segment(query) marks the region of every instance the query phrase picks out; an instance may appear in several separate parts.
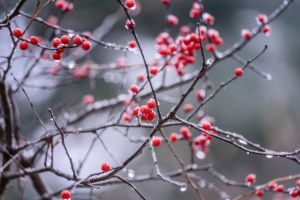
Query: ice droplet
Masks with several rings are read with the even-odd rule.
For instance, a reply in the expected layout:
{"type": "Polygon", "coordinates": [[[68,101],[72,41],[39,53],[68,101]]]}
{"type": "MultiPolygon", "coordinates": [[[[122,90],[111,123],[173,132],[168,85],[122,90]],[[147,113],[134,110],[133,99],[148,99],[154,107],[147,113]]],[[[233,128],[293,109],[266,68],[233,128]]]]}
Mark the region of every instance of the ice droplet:
{"type": "Polygon", "coordinates": [[[131,169],[128,169],[127,172],[127,176],[130,178],[134,178],[135,176],[135,171],[131,169]]]}
{"type": "Polygon", "coordinates": [[[199,159],[203,159],[207,156],[206,155],[202,150],[198,150],[196,153],[196,157],[199,159]]]}
{"type": "Polygon", "coordinates": [[[271,74],[267,73],[269,74],[266,74],[266,79],[269,80],[269,81],[273,79],[271,74]]]}
{"type": "Polygon", "coordinates": [[[180,187],[180,192],[186,192],[187,190],[187,186],[182,186],[184,187],[180,187]]]}
{"type": "Polygon", "coordinates": [[[272,155],[266,155],[266,158],[272,158],[274,156],[272,155]]]}
{"type": "Polygon", "coordinates": [[[241,139],[237,140],[242,144],[246,145],[249,144],[245,141],[241,139]]]}

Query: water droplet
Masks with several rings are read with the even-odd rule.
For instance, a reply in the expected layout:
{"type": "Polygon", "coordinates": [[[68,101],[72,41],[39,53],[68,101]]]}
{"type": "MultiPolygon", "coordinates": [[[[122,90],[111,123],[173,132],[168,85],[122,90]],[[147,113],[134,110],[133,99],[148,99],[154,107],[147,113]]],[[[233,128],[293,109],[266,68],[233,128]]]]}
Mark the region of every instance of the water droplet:
{"type": "Polygon", "coordinates": [[[127,172],[127,176],[130,178],[134,178],[135,176],[135,171],[131,169],[128,169],[127,172]]]}
{"type": "Polygon", "coordinates": [[[272,158],[274,156],[272,155],[266,155],[267,158],[272,158]]]}
{"type": "Polygon", "coordinates": [[[273,79],[271,74],[267,73],[269,74],[266,74],[266,79],[269,80],[269,81],[273,79]]]}
{"type": "Polygon", "coordinates": [[[186,192],[187,190],[187,186],[182,186],[184,187],[180,187],[180,191],[182,192],[186,192]]]}
{"type": "Polygon", "coordinates": [[[203,159],[207,156],[206,155],[202,150],[198,150],[196,153],[196,157],[199,159],[203,159]]]}
{"type": "Polygon", "coordinates": [[[69,69],[73,69],[75,67],[75,63],[76,62],[72,61],[68,64],[68,67],[69,69]]]}
{"type": "Polygon", "coordinates": [[[237,140],[242,144],[246,145],[249,144],[245,141],[241,139],[237,140]]]}
{"type": "Polygon", "coordinates": [[[247,156],[248,155],[251,153],[247,152],[247,156]]]}

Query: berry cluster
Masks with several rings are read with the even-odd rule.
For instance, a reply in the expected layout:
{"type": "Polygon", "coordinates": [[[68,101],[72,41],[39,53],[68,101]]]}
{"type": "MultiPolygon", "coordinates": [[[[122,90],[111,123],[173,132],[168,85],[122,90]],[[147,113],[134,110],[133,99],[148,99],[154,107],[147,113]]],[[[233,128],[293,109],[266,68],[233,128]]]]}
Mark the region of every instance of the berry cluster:
{"type": "Polygon", "coordinates": [[[55,3],[55,7],[59,10],[63,11],[64,12],[69,12],[73,11],[74,7],[73,3],[65,1],[66,0],[57,0],[55,3]]]}

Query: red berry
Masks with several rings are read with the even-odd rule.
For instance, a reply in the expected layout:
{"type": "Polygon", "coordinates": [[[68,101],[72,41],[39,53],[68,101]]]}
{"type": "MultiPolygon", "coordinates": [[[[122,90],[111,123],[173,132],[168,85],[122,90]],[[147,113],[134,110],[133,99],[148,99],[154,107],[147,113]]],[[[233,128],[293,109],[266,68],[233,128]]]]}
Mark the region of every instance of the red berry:
{"type": "Polygon", "coordinates": [[[136,47],[136,42],[133,40],[129,42],[128,45],[129,47],[133,49],[134,48],[136,47]]]}
{"type": "Polygon", "coordinates": [[[92,95],[86,95],[84,96],[82,101],[84,105],[89,105],[93,103],[94,101],[94,96],[92,95]]]}
{"type": "Polygon", "coordinates": [[[299,187],[300,189],[300,180],[297,180],[296,184],[298,188],[299,187]]]}
{"type": "Polygon", "coordinates": [[[28,42],[26,41],[21,41],[19,46],[21,50],[25,50],[24,51],[28,49],[28,42]]]}
{"type": "Polygon", "coordinates": [[[147,103],[147,106],[151,109],[155,108],[156,107],[156,103],[154,99],[150,99],[147,103]]]}
{"type": "Polygon", "coordinates": [[[161,142],[161,138],[159,137],[154,136],[154,138],[153,136],[151,140],[151,144],[153,147],[157,147],[160,146],[161,142]]]}
{"type": "Polygon", "coordinates": [[[151,110],[147,117],[148,122],[149,121],[153,121],[156,117],[156,113],[155,112],[151,110]]]}
{"type": "Polygon", "coordinates": [[[250,40],[252,36],[252,35],[251,31],[247,29],[243,29],[241,32],[242,37],[246,40],[250,40]]]}
{"type": "Polygon", "coordinates": [[[168,6],[170,4],[171,0],[161,0],[161,3],[166,6],[168,6]]]}
{"type": "Polygon", "coordinates": [[[279,185],[276,187],[276,191],[279,192],[283,192],[284,190],[284,186],[283,185],[279,185]]]}
{"type": "Polygon", "coordinates": [[[65,10],[65,12],[71,12],[74,8],[74,4],[72,3],[67,3],[65,10]]]}
{"type": "Polygon", "coordinates": [[[131,116],[127,113],[124,113],[122,116],[123,121],[128,122],[131,120],[131,116]]]}
{"type": "Polygon", "coordinates": [[[203,101],[205,98],[205,90],[201,89],[199,90],[197,90],[195,94],[199,102],[200,100],[200,102],[203,101]]]}
{"type": "Polygon", "coordinates": [[[125,5],[129,8],[133,9],[136,7],[136,3],[135,0],[126,0],[125,5]]]}
{"type": "Polygon", "coordinates": [[[143,105],[142,107],[141,105],[141,110],[142,114],[148,115],[151,111],[151,109],[147,106],[143,105]]]}
{"type": "Polygon", "coordinates": [[[180,134],[187,140],[191,138],[191,134],[189,128],[187,127],[181,127],[180,130],[180,134]]]}
{"type": "Polygon", "coordinates": [[[70,40],[70,37],[67,35],[63,35],[63,37],[62,35],[60,39],[63,44],[69,44],[70,40]]]}
{"type": "Polygon", "coordinates": [[[13,30],[13,35],[18,38],[19,38],[23,35],[23,31],[19,28],[17,28],[13,30]]]}
{"type": "Polygon", "coordinates": [[[111,171],[110,170],[110,165],[107,163],[103,163],[101,166],[102,171],[105,172],[111,171]]]}
{"type": "Polygon", "coordinates": [[[88,41],[86,40],[82,42],[81,47],[83,50],[88,51],[91,47],[91,43],[88,41]]]}
{"type": "Polygon", "coordinates": [[[212,15],[208,13],[204,13],[203,16],[204,23],[208,24],[209,25],[213,25],[215,21],[214,15],[213,17],[212,15]]]}
{"type": "Polygon", "coordinates": [[[56,8],[60,10],[63,10],[65,7],[65,1],[63,0],[57,0],[55,4],[56,8]]]}
{"type": "Polygon", "coordinates": [[[134,94],[135,94],[139,91],[139,87],[136,85],[134,84],[130,86],[130,91],[134,94]]]}
{"type": "Polygon", "coordinates": [[[81,45],[82,41],[82,40],[81,36],[77,35],[73,38],[73,43],[76,45],[81,45]]]}
{"type": "Polygon", "coordinates": [[[175,133],[171,133],[170,135],[170,139],[172,142],[176,142],[178,138],[178,135],[175,133]]]}
{"type": "Polygon", "coordinates": [[[52,56],[54,60],[61,60],[62,56],[62,53],[56,51],[54,52],[53,52],[52,56]]]}
{"type": "Polygon", "coordinates": [[[263,33],[268,36],[270,36],[271,32],[271,26],[269,25],[264,25],[262,29],[263,33]]]}
{"type": "Polygon", "coordinates": [[[186,113],[188,113],[192,111],[193,109],[193,105],[191,104],[185,104],[183,107],[183,111],[186,113]]]}
{"type": "Polygon", "coordinates": [[[135,26],[135,22],[132,18],[131,20],[129,19],[128,19],[125,24],[125,28],[128,30],[132,30],[135,26]]]}
{"type": "Polygon", "coordinates": [[[154,66],[150,68],[150,74],[154,76],[157,75],[158,71],[158,68],[154,66]]]}
{"type": "Polygon", "coordinates": [[[264,191],[261,189],[257,190],[255,193],[258,197],[262,197],[264,195],[264,191]]]}
{"type": "Polygon", "coordinates": [[[260,24],[265,24],[266,23],[268,18],[267,17],[267,16],[263,14],[259,14],[256,18],[257,23],[260,24]]]}
{"type": "Polygon", "coordinates": [[[39,42],[39,38],[35,36],[31,36],[30,39],[30,43],[34,45],[37,45],[39,42]]]}
{"type": "Polygon", "coordinates": [[[205,130],[210,130],[211,128],[211,123],[209,122],[203,122],[201,125],[201,127],[205,130]]]}
{"type": "Polygon", "coordinates": [[[268,186],[269,190],[273,191],[274,190],[276,189],[277,185],[277,183],[272,181],[268,183],[268,186]]]}
{"type": "Polygon", "coordinates": [[[134,116],[138,116],[140,111],[140,107],[135,107],[134,109],[133,107],[132,114],[134,116]]]}
{"type": "Polygon", "coordinates": [[[299,195],[299,191],[298,190],[294,190],[290,192],[290,196],[294,198],[298,196],[299,195]]]}
{"type": "Polygon", "coordinates": [[[176,26],[177,25],[179,21],[177,17],[174,15],[168,15],[167,18],[167,23],[171,26],[176,26]]]}
{"type": "Polygon", "coordinates": [[[256,175],[254,174],[250,174],[246,176],[245,181],[246,183],[251,184],[255,182],[256,180],[256,175]]]}
{"type": "Polygon", "coordinates": [[[207,43],[206,49],[210,52],[212,53],[216,51],[216,47],[217,48],[215,44],[211,43],[209,43],[208,45],[207,43]]]}
{"type": "Polygon", "coordinates": [[[237,68],[234,72],[237,77],[239,77],[243,76],[243,69],[241,68],[237,68]]]}
{"type": "Polygon", "coordinates": [[[52,42],[52,44],[54,47],[58,47],[61,43],[61,40],[58,38],[54,38],[52,42]]]}
{"type": "Polygon", "coordinates": [[[61,198],[64,199],[70,199],[71,197],[71,192],[68,190],[63,190],[60,194],[61,198]]]}
{"type": "Polygon", "coordinates": [[[137,80],[140,82],[143,82],[145,79],[145,75],[144,74],[140,74],[137,76],[137,80]]]}

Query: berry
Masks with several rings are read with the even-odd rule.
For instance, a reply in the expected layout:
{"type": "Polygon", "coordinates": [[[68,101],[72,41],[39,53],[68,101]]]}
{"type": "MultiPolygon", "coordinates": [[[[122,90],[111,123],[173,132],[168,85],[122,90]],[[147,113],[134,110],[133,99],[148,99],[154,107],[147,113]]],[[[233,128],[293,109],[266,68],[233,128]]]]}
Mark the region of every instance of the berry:
{"type": "Polygon", "coordinates": [[[134,48],[136,47],[136,43],[133,39],[132,41],[128,42],[128,46],[133,49],[134,48]]]}
{"type": "Polygon", "coordinates": [[[110,171],[110,165],[107,163],[103,163],[101,166],[101,170],[104,172],[106,172],[110,171]]]}
{"type": "Polygon", "coordinates": [[[88,51],[91,47],[91,43],[88,41],[86,40],[82,42],[81,47],[84,51],[88,51]]]}
{"type": "Polygon", "coordinates": [[[249,184],[253,184],[256,180],[256,175],[254,174],[250,174],[246,176],[245,181],[245,182],[249,184]]]}
{"type": "Polygon", "coordinates": [[[128,30],[132,30],[135,26],[135,22],[132,18],[131,20],[129,19],[128,19],[125,24],[125,28],[128,30]]]}
{"type": "Polygon", "coordinates": [[[203,16],[204,23],[209,25],[213,25],[215,21],[214,15],[213,17],[212,15],[208,13],[204,13],[203,16]]]}
{"type": "Polygon", "coordinates": [[[274,190],[276,189],[277,185],[277,183],[272,181],[273,182],[269,182],[268,185],[269,190],[273,191],[274,190]]]}
{"type": "Polygon", "coordinates": [[[243,29],[241,32],[242,37],[246,40],[250,40],[252,36],[252,35],[251,31],[247,29],[243,29]]]}
{"type": "Polygon", "coordinates": [[[284,186],[283,185],[279,185],[276,187],[276,191],[279,192],[283,192],[284,190],[284,186]]]}
{"type": "Polygon", "coordinates": [[[296,184],[298,188],[299,187],[300,189],[300,180],[297,180],[296,184]]]}
{"type": "Polygon", "coordinates": [[[24,51],[28,49],[28,42],[26,41],[21,41],[19,46],[21,50],[23,50],[24,51]]]}
{"type": "Polygon", "coordinates": [[[54,38],[52,42],[53,47],[57,47],[61,44],[61,40],[58,38],[54,38]]]}
{"type": "Polygon", "coordinates": [[[148,108],[152,109],[156,107],[156,103],[154,99],[150,99],[147,103],[148,108]]]}
{"type": "Polygon", "coordinates": [[[170,139],[172,142],[176,142],[178,138],[178,135],[175,133],[171,133],[170,135],[170,139]]]}
{"type": "Polygon", "coordinates": [[[34,45],[37,45],[39,42],[39,38],[36,36],[31,36],[30,39],[30,43],[34,45]]]}
{"type": "Polygon", "coordinates": [[[63,44],[68,44],[70,41],[70,37],[67,35],[63,35],[63,37],[62,35],[60,39],[63,44]]]}
{"type": "Polygon", "coordinates": [[[161,0],[161,3],[166,6],[168,6],[171,2],[171,0],[161,0]]]}
{"type": "Polygon", "coordinates": [[[179,21],[177,17],[174,15],[168,15],[167,18],[167,23],[171,26],[176,26],[177,25],[179,21]]]}
{"type": "Polygon", "coordinates": [[[55,4],[56,8],[60,10],[63,10],[64,9],[66,5],[64,0],[57,0],[55,4]]]}
{"type": "Polygon", "coordinates": [[[82,41],[82,40],[81,36],[77,35],[73,38],[73,43],[76,45],[81,45],[82,41]]]}
{"type": "Polygon", "coordinates": [[[156,117],[156,113],[155,112],[151,110],[149,114],[147,116],[147,120],[149,121],[153,121],[156,117]]]}
{"type": "Polygon", "coordinates": [[[134,94],[135,94],[139,91],[139,87],[136,85],[134,84],[130,86],[130,91],[134,94]]]}
{"type": "Polygon", "coordinates": [[[265,24],[266,23],[268,19],[266,15],[262,14],[259,14],[256,18],[257,23],[260,24],[265,24]]]}
{"type": "Polygon", "coordinates": [[[151,140],[151,144],[153,147],[157,147],[160,146],[161,142],[161,138],[159,137],[154,136],[154,138],[153,136],[151,140]]]}
{"type": "Polygon", "coordinates": [[[68,190],[63,190],[60,194],[61,198],[64,199],[70,199],[71,197],[71,192],[68,190]]]}
{"type": "Polygon", "coordinates": [[[133,107],[132,114],[134,116],[138,116],[140,111],[140,107],[135,107],[134,109],[133,107]]]}
{"type": "Polygon", "coordinates": [[[290,196],[294,198],[298,196],[299,194],[298,195],[299,191],[298,190],[294,190],[290,192],[290,196]]]}
{"type": "Polygon", "coordinates": [[[151,111],[151,109],[147,106],[143,105],[142,107],[141,105],[141,110],[142,114],[148,115],[151,111]]]}
{"type": "Polygon", "coordinates": [[[185,104],[183,107],[183,111],[186,113],[188,113],[192,111],[193,109],[193,105],[191,104],[185,104]]]}
{"type": "Polygon", "coordinates": [[[257,190],[255,193],[258,197],[262,197],[264,195],[264,191],[261,189],[257,190]]]}
{"type": "Polygon", "coordinates": [[[151,67],[150,70],[150,74],[154,76],[157,75],[158,71],[158,68],[154,66],[155,67],[151,67]]]}
{"type": "Polygon", "coordinates": [[[52,55],[53,59],[56,60],[61,60],[62,56],[62,53],[61,53],[57,51],[55,51],[52,55]]]}
{"type": "Polygon", "coordinates": [[[135,0],[126,0],[125,4],[127,7],[128,8],[134,9],[136,7],[136,3],[135,0]]]}
{"type": "Polygon", "coordinates": [[[209,122],[203,122],[201,125],[201,127],[205,130],[210,130],[211,128],[211,123],[209,122]]]}
{"type": "Polygon", "coordinates": [[[137,76],[137,80],[140,82],[143,82],[145,79],[145,75],[144,74],[140,74],[137,76]]]}
{"type": "Polygon", "coordinates": [[[180,130],[180,134],[187,140],[191,138],[192,137],[190,131],[188,127],[181,127],[180,130]]]}
{"type": "Polygon", "coordinates": [[[122,116],[123,121],[128,122],[131,120],[131,116],[127,113],[124,113],[122,116]]]}
{"type": "Polygon", "coordinates": [[[49,16],[47,19],[47,23],[51,25],[57,25],[58,20],[57,17],[53,16],[49,16]]]}
{"type": "Polygon", "coordinates": [[[66,5],[65,12],[71,12],[74,8],[74,4],[73,3],[69,3],[66,5]]]}
{"type": "Polygon", "coordinates": [[[13,30],[13,35],[18,38],[19,38],[23,35],[23,31],[19,28],[17,28],[13,30]]]}
{"type": "Polygon", "coordinates": [[[243,69],[241,68],[237,68],[234,72],[237,77],[239,77],[243,76],[243,69]]]}
{"type": "Polygon", "coordinates": [[[85,95],[83,98],[82,103],[85,105],[89,105],[93,103],[94,101],[94,96],[92,95],[85,95]]]}
{"type": "Polygon", "coordinates": [[[216,45],[212,43],[208,43],[210,44],[207,44],[206,48],[209,52],[214,53],[215,52],[217,47],[216,46],[216,45]]]}
{"type": "Polygon", "coordinates": [[[197,90],[195,94],[199,102],[200,100],[200,102],[204,101],[205,97],[205,90],[201,89],[199,90],[197,90]]]}
{"type": "Polygon", "coordinates": [[[262,30],[265,35],[270,36],[271,34],[271,26],[269,25],[264,25],[262,29],[262,30]]]}

